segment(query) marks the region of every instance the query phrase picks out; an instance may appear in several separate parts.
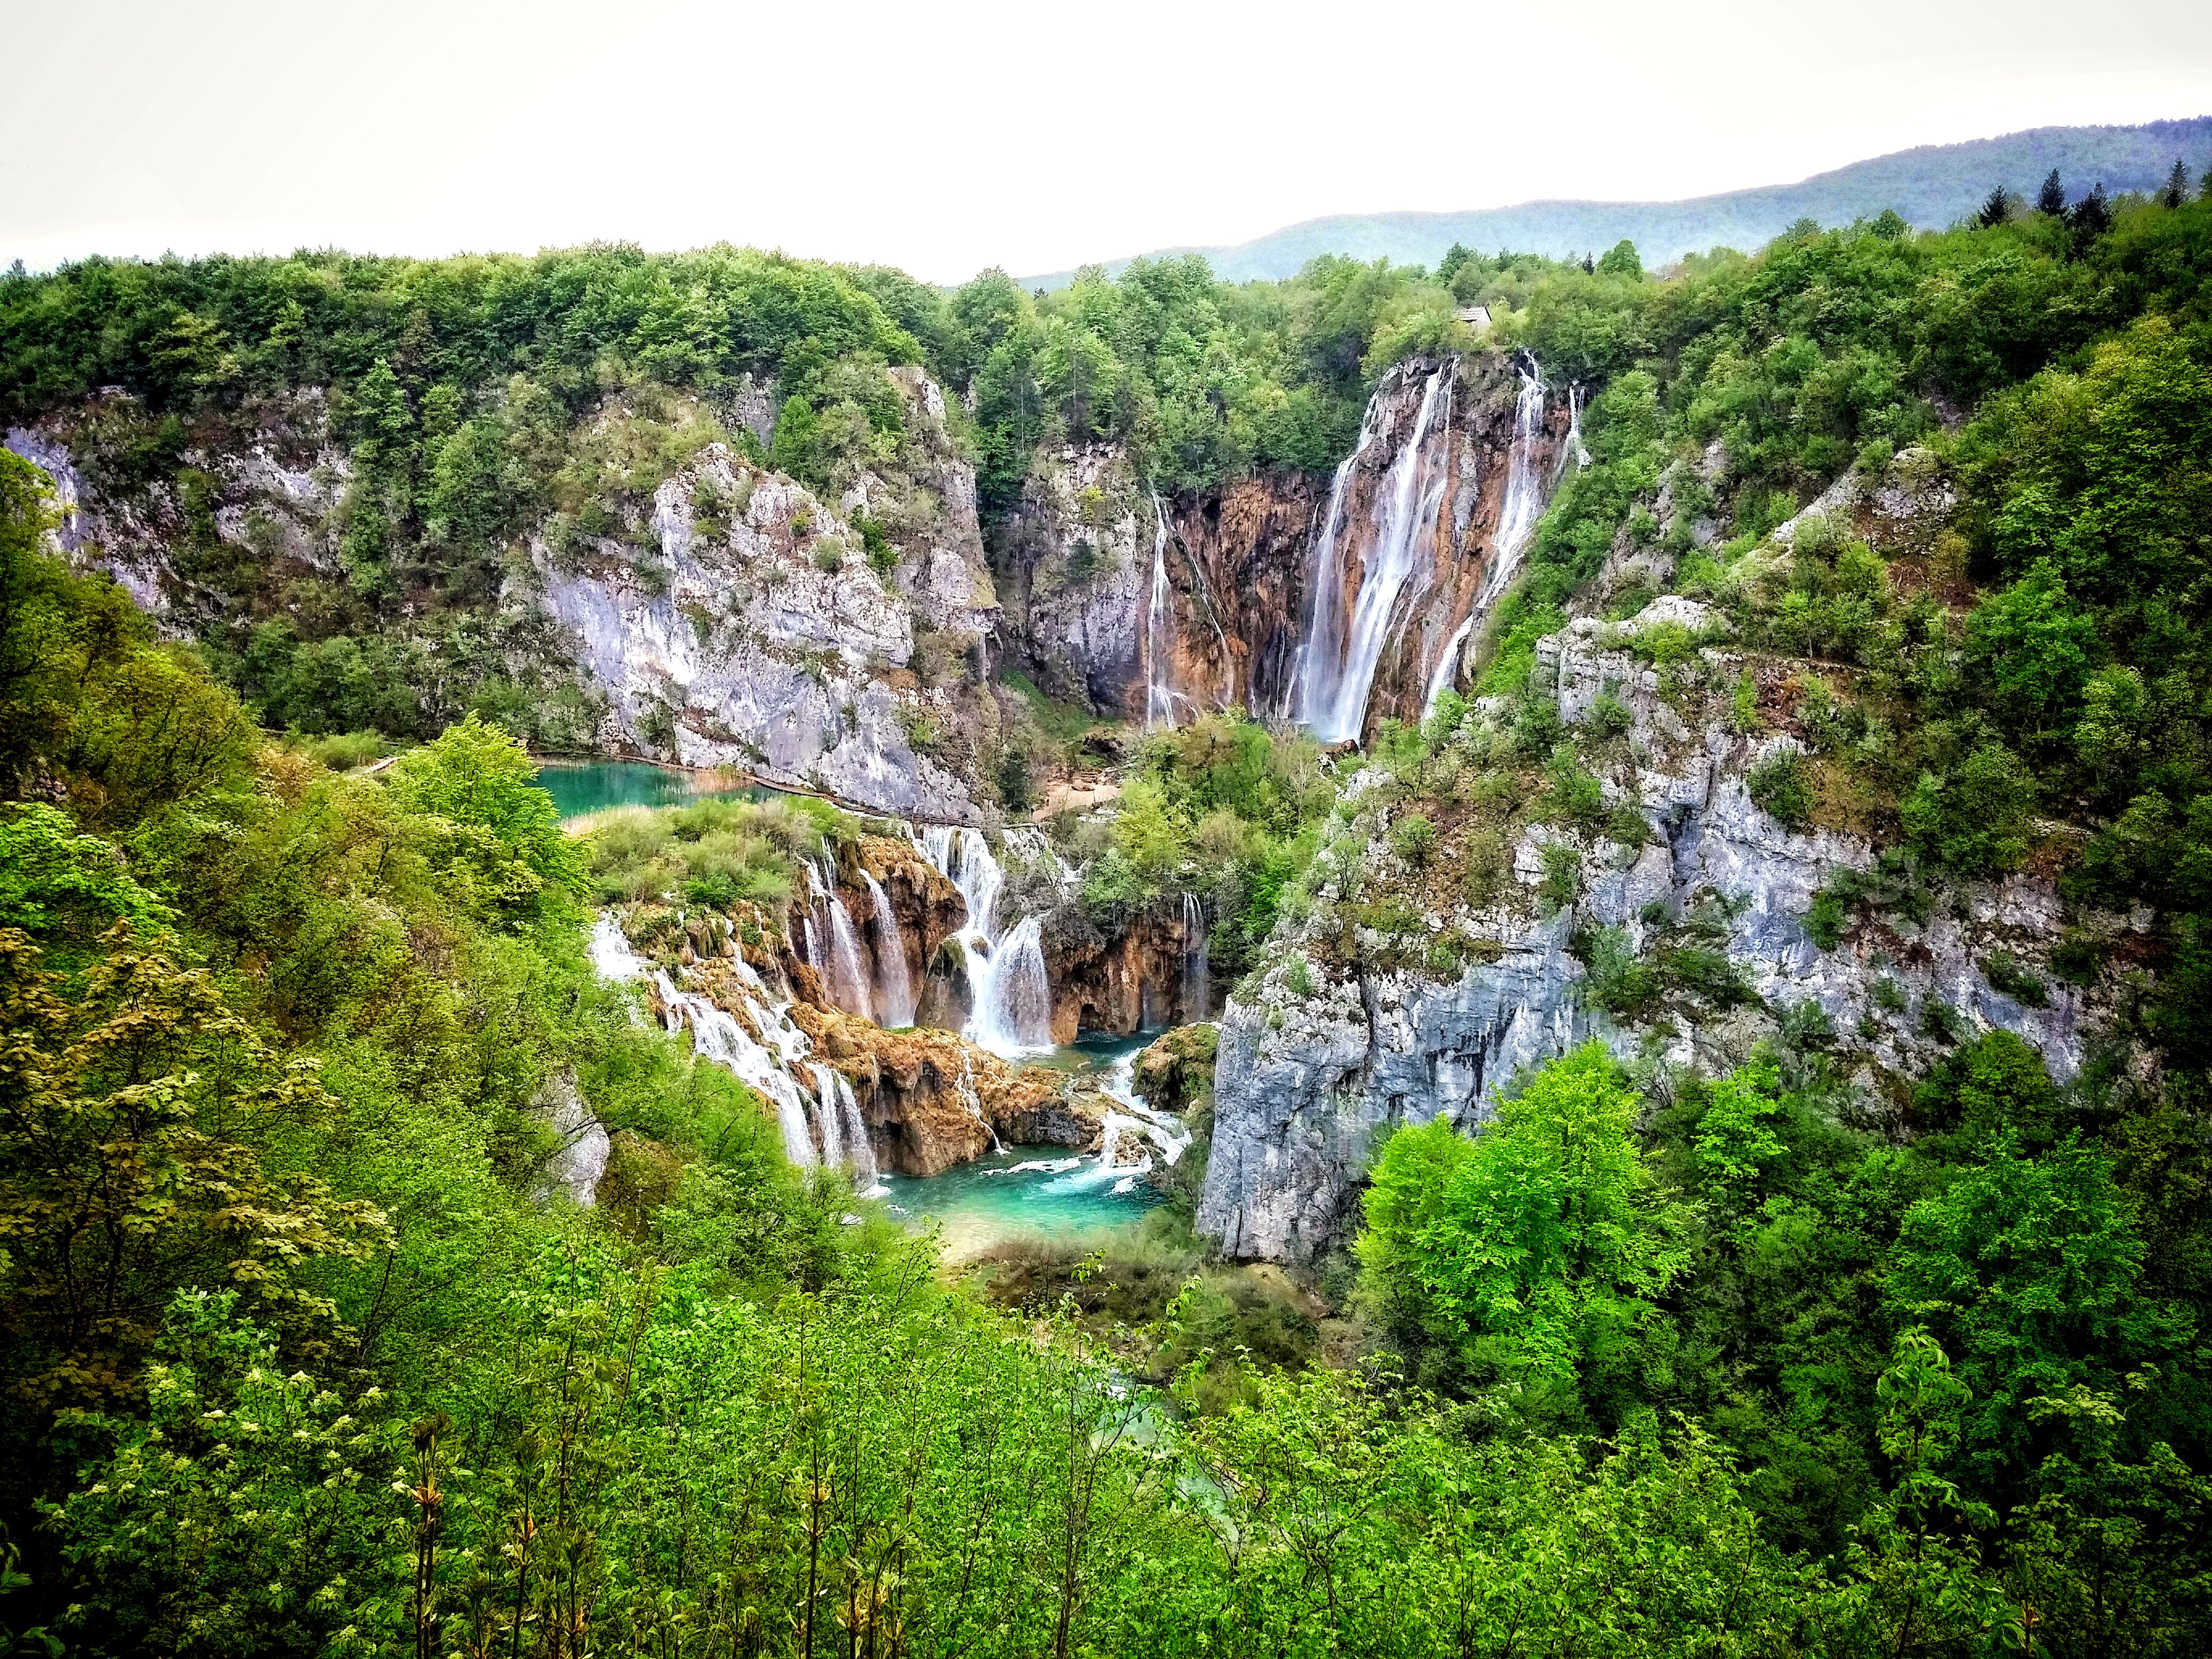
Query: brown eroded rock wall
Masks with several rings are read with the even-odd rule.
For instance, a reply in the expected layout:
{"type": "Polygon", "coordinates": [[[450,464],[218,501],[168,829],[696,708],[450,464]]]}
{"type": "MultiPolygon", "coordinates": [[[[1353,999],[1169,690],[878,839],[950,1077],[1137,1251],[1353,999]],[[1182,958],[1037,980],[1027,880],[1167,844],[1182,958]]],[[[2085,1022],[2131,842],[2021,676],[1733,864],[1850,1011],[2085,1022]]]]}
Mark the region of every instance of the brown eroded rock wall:
{"type": "MultiPolygon", "coordinates": [[[[1068,1044],[1083,1030],[1123,1036],[1149,1025],[1181,1024],[1197,1018],[1198,987],[1187,982],[1185,968],[1191,943],[1179,914],[1141,911],[1119,935],[1109,937],[1097,928],[1079,906],[1069,905],[1055,912],[1046,921],[1042,940],[1053,1000],[1053,1039],[1068,1044]]],[[[1209,987],[1203,994],[1209,1007],[1219,994],[1209,987]]]]}
{"type": "Polygon", "coordinates": [[[850,1080],[880,1166],[903,1176],[931,1176],[992,1151],[994,1133],[1003,1145],[1051,1145],[1086,1152],[1097,1146],[1106,1102],[1093,1091],[1075,1090],[1066,1075],[1045,1067],[1020,1067],[968,1043],[950,1031],[924,1028],[888,1033],[869,1022],[803,1004],[793,1006],[792,1018],[814,1042],[817,1055],[850,1080]]]}

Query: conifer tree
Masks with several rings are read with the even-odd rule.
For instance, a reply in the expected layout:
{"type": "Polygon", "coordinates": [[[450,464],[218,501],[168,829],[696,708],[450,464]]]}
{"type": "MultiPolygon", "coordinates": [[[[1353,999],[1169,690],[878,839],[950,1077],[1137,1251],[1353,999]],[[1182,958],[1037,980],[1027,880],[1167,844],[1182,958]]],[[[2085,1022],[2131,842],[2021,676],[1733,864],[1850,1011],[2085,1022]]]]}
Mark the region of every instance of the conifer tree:
{"type": "Polygon", "coordinates": [[[2009,217],[2012,200],[2010,194],[2002,184],[1998,184],[1991,191],[1977,213],[1977,224],[1985,228],[2002,224],[2009,217]]]}
{"type": "Polygon", "coordinates": [[[2065,194],[2058,170],[2054,167],[2049,173],[2040,187],[2036,202],[2036,211],[2049,216],[2063,216],[2066,210],[2065,194]]]}
{"type": "Polygon", "coordinates": [[[2160,198],[2160,204],[2170,210],[2179,208],[2186,199],[2188,180],[2184,162],[2177,156],[2160,198]]]}
{"type": "Polygon", "coordinates": [[[2112,222],[2109,202],[2101,182],[2098,182],[2085,198],[2073,208],[2069,220],[2079,239],[2086,242],[2093,240],[2110,230],[2112,222]]]}

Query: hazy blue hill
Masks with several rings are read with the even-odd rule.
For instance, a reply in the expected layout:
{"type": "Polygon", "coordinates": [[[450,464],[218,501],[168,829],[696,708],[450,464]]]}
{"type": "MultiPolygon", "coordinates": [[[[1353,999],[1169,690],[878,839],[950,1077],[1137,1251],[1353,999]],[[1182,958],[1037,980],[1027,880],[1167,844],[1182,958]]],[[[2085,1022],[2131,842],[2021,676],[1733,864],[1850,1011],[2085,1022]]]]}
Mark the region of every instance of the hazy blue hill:
{"type": "MultiPolygon", "coordinates": [[[[2212,116],[2131,126],[2049,127],[1950,145],[1919,147],[1855,163],[1794,183],[1669,203],[1547,201],[1463,212],[1404,212],[1339,216],[1304,222],[1240,245],[1201,248],[1221,278],[1233,281],[1285,278],[1322,252],[1432,264],[1455,240],[1487,253],[1504,249],[1561,256],[1605,249],[1625,236],[1634,240],[1649,266],[1723,245],[1753,250],[1802,216],[1834,225],[1893,208],[1915,226],[1940,228],[1972,212],[1995,183],[2031,195],[2051,167],[2057,167],[2074,197],[2101,180],[2110,193],[2153,190],[2163,183],[2176,157],[2185,160],[2193,181],[2212,161],[2212,116]]],[[[1022,278],[1031,289],[1064,286],[1072,271],[1022,278]]],[[[1129,263],[1124,258],[1107,264],[1115,272],[1129,263]]]]}

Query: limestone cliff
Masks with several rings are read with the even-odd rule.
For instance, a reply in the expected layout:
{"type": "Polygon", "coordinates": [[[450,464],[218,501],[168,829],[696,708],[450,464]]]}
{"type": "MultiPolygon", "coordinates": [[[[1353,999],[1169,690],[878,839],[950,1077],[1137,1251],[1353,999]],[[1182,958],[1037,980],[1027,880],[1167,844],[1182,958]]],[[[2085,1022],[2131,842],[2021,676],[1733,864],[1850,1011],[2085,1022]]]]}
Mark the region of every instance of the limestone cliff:
{"type": "MultiPolygon", "coordinates": [[[[1815,895],[1840,872],[1874,870],[1877,843],[1848,823],[1793,832],[1753,802],[1747,780],[1765,761],[1807,745],[1794,699],[1813,665],[1732,648],[1715,613],[1670,597],[1624,624],[1583,617],[1539,644],[1534,680],[1563,726],[1585,733],[1603,799],[1579,824],[1531,817],[1512,784],[1448,751],[1419,785],[1439,839],[1435,856],[1409,861],[1389,837],[1410,786],[1377,769],[1346,787],[1310,905],[1279,929],[1267,971],[1240,988],[1222,1017],[1212,1144],[1197,1225],[1233,1256],[1308,1260],[1348,1237],[1365,1164],[1381,1133],[1439,1115],[1474,1126],[1512,1075],[1591,1036],[1665,1075],[1726,1069],[1769,1035],[1826,1059],[1879,1112],[1905,1110],[1912,1082],[1959,1042],[1990,1029],[2016,1033],[2063,1082],[2081,1068],[2087,1035],[2112,1012],[2103,995],[2064,982],[2050,966],[2061,929],[2057,892],[2036,860],[2008,878],[1918,892],[1879,872],[1825,944],[1807,926],[1815,895]],[[1665,668],[1634,647],[1661,625],[1709,642],[1665,668]]],[[[1822,506],[1896,545],[1908,545],[1929,498],[1854,489],[1822,506]]],[[[1512,714],[1494,700],[1476,706],[1475,751],[1512,714]]],[[[2090,915],[2084,925],[2119,936],[2141,921],[2090,915]]]]}
{"type": "MultiPolygon", "coordinates": [[[[53,477],[65,519],[56,539],[80,565],[109,570],[173,636],[206,639],[256,696],[297,648],[324,653],[308,678],[363,679],[361,692],[313,713],[426,735],[490,696],[496,708],[527,702],[532,737],[551,747],[744,767],[779,785],[823,790],[864,808],[935,819],[980,823],[992,792],[977,785],[1000,715],[981,679],[999,612],[976,517],[974,470],[949,430],[942,393],[919,368],[884,371],[905,410],[900,440],[824,498],[713,437],[720,423],[757,456],[774,434],[763,387],[744,379],[722,406],[659,388],[613,392],[568,430],[532,430],[539,471],[566,460],[548,493],[501,498],[514,532],[465,544],[427,518],[405,564],[365,562],[348,529],[366,508],[328,397],[313,386],[164,423],[119,391],[56,408],[6,441],[53,477]]],[[[428,477],[402,491],[410,513],[428,514],[428,477]]],[[[384,478],[376,486],[390,513],[398,486],[384,478]]]]}
{"type": "Polygon", "coordinates": [[[1132,721],[1167,707],[1179,722],[1202,710],[1237,706],[1263,716],[1296,716],[1300,653],[1313,633],[1317,579],[1334,578],[1324,603],[1348,614],[1390,528],[1393,495],[1415,470],[1430,507],[1411,554],[1417,567],[1389,616],[1389,647],[1375,668],[1368,719],[1419,716],[1427,686],[1470,613],[1502,587],[1502,563],[1526,544],[1517,534],[1498,547],[1517,444],[1539,507],[1560,472],[1568,411],[1565,393],[1550,389],[1531,434],[1520,430],[1521,371],[1501,357],[1489,355],[1442,362],[1413,358],[1388,372],[1370,403],[1360,443],[1334,480],[1280,471],[1239,477],[1203,491],[1153,495],[1127,453],[1110,444],[1041,449],[992,552],[1006,604],[1002,626],[1009,656],[1052,695],[1132,721]],[[1429,381],[1440,378],[1445,390],[1420,420],[1429,381]],[[1327,536],[1333,556],[1324,574],[1316,557],[1327,536]]]}

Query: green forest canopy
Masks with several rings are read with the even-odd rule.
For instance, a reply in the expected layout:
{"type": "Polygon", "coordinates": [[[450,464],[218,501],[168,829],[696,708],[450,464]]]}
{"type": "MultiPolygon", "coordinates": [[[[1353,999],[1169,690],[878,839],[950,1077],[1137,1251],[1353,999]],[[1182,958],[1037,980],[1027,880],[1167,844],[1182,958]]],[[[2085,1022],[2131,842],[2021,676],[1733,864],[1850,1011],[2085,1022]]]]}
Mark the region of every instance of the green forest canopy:
{"type": "MultiPolygon", "coordinates": [[[[1064,1313],[1013,1322],[936,1276],[931,1255],[827,1177],[791,1170],[757,1098],[648,1024],[583,960],[586,882],[511,738],[463,720],[379,779],[331,771],[269,736],[191,646],[161,642],[118,590],[46,554],[40,480],[0,456],[0,1291],[10,1428],[0,1444],[0,1510],[21,1564],[0,1614],[88,1653],[2192,1653],[2208,1633],[2208,1220],[2205,555],[2210,207],[2198,201],[1999,221],[1928,238],[1887,223],[1802,234],[1669,274],[1463,255],[1442,274],[1333,264],[1276,290],[1225,289],[1185,264],[1037,301],[992,279],[951,295],[736,252],[657,262],[619,250],[431,266],[334,259],[83,268],[0,289],[9,416],[112,381],[183,428],[309,378],[343,392],[354,442],[410,478],[447,416],[505,427],[517,375],[573,413],[612,374],[712,392],[747,372],[834,409],[839,367],[919,359],[977,394],[974,442],[1001,481],[1041,432],[1122,437],[1182,481],[1340,454],[1369,378],[1406,349],[1462,343],[1451,306],[1479,299],[1557,375],[1593,382],[1592,457],[1544,520],[1518,621],[1559,615],[1621,535],[1656,539],[1658,483],[1721,440],[1709,544],[1681,530],[1674,582],[1836,683],[1808,715],[1819,775],[1859,784],[1902,858],[1824,899],[1838,915],[2017,862],[2041,812],[2093,827],[2062,879],[2075,902],[2153,906],[2139,960],[2108,967],[2149,1065],[2094,1064],[2062,1089],[2014,1038],[1976,1039],[1877,1114],[1851,1096],[1818,1022],[1799,1018],[1725,1076],[1672,1082],[1583,1049],[1516,1084],[1480,1137],[1430,1124],[1379,1147],[1347,1309],[1373,1334],[1374,1364],[1282,1374],[1218,1351],[1197,1291],[1161,1312],[1163,1350],[1190,1364],[1157,1403],[1103,1370],[1064,1313]],[[1933,585],[1840,537],[1811,541],[1782,580],[1760,578],[1758,538],[1815,486],[1923,445],[1951,472],[1962,502],[1949,574],[1933,585]],[[542,1200],[546,1091],[572,1082],[614,1138],[599,1208],[542,1200]]],[[[1212,727],[1151,752],[1101,908],[1156,894],[1194,846],[1237,846],[1257,927],[1316,847],[1311,757],[1212,727]]],[[[814,823],[709,815],[591,859],[612,886],[662,862],[732,917],[775,898],[814,823]]],[[[1514,745],[1483,760],[1571,802],[1586,773],[1521,699],[1514,745]]],[[[1466,713],[1383,756],[1416,787],[1466,713]]],[[[1501,692],[1525,690],[1526,662],[1500,649],[1501,692]]]]}

